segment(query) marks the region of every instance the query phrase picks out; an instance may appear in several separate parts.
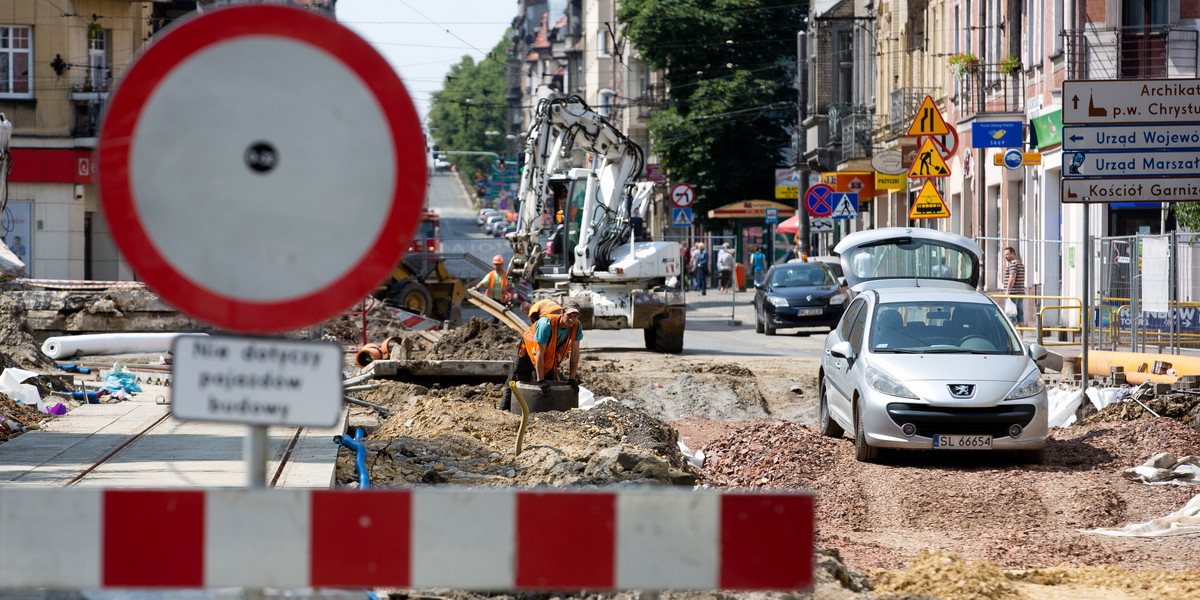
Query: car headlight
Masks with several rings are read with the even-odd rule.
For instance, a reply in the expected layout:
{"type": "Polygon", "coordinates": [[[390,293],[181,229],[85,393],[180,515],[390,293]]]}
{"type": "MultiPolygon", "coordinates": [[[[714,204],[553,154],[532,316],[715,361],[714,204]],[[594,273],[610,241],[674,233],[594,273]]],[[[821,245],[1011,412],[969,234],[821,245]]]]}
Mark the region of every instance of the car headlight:
{"type": "Polygon", "coordinates": [[[785,297],[769,295],[765,299],[776,308],[784,308],[788,306],[788,301],[785,297]]]}
{"type": "Polygon", "coordinates": [[[1033,370],[1018,384],[1012,389],[1005,399],[1007,400],[1030,397],[1038,394],[1046,390],[1044,382],[1040,379],[1040,374],[1037,370],[1033,370]]]}
{"type": "Polygon", "coordinates": [[[829,298],[829,305],[839,305],[844,303],[847,299],[847,295],[843,292],[838,292],[829,298]]]}
{"type": "Polygon", "coordinates": [[[897,380],[881,371],[875,368],[871,367],[866,370],[865,377],[869,386],[880,393],[901,398],[918,399],[918,397],[897,380]]]}

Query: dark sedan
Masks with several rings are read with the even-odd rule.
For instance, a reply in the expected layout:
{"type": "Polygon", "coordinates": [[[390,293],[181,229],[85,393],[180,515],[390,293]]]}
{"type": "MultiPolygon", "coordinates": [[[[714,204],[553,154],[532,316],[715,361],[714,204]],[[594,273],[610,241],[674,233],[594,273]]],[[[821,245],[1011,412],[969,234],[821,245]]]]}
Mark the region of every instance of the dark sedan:
{"type": "Polygon", "coordinates": [[[837,277],[829,267],[820,263],[788,263],[774,266],[767,273],[762,284],[757,287],[754,301],[756,317],[756,332],[774,336],[778,328],[823,326],[833,328],[842,316],[848,299],[848,293],[840,284],[837,277]]]}

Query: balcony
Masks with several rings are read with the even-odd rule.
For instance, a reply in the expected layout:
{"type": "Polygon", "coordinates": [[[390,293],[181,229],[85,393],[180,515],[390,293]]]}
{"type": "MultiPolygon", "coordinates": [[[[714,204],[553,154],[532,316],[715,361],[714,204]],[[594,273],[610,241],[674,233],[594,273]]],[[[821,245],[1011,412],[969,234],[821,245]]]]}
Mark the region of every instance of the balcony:
{"type": "Polygon", "coordinates": [[[833,152],[840,163],[855,159],[868,158],[872,155],[872,134],[874,117],[869,106],[843,103],[835,103],[828,106],[829,146],[840,146],[840,152],[833,152]]]}
{"type": "Polygon", "coordinates": [[[998,113],[1025,113],[1025,87],[1024,71],[1020,69],[1006,73],[1002,71],[999,63],[981,63],[978,69],[966,74],[958,80],[957,93],[951,100],[957,107],[960,118],[968,118],[974,115],[998,113]]]}
{"type": "Polygon", "coordinates": [[[891,138],[905,136],[915,116],[926,96],[937,96],[943,93],[942,88],[922,87],[906,87],[893,90],[890,97],[890,109],[889,132],[891,138]]]}
{"type": "Polygon", "coordinates": [[[1069,79],[1171,78],[1197,78],[1197,61],[1200,33],[1194,29],[1164,25],[1160,26],[1137,26],[1063,31],[1069,79]]]}
{"type": "Polygon", "coordinates": [[[84,86],[73,86],[70,94],[70,98],[73,108],[71,136],[77,138],[90,138],[98,136],[100,124],[100,116],[107,101],[109,94],[107,90],[101,91],[94,90],[91,86],[86,86],[87,92],[84,86]]]}

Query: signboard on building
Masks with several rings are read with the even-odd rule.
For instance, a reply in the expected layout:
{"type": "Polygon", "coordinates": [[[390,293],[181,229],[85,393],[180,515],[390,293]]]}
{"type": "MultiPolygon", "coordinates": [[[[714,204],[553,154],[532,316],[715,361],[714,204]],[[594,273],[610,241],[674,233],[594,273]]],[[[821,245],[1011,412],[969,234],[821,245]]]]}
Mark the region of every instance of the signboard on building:
{"type": "Polygon", "coordinates": [[[972,122],[972,148],[1017,148],[1023,145],[1023,123],[1019,121],[996,121],[994,122],[972,122]]]}
{"type": "Polygon", "coordinates": [[[775,169],[775,199],[799,199],[799,173],[794,169],[775,169]]]}

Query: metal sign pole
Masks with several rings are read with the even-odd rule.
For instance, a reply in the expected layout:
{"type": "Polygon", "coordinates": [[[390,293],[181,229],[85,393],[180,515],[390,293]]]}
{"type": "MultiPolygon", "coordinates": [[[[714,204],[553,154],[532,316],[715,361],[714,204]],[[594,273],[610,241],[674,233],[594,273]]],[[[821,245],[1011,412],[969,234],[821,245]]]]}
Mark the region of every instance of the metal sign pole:
{"type": "Polygon", "coordinates": [[[1082,389],[1086,391],[1088,380],[1089,357],[1088,352],[1090,341],[1091,309],[1090,286],[1090,278],[1091,274],[1090,263],[1093,254],[1091,250],[1090,222],[1090,198],[1084,198],[1082,223],[1084,234],[1084,247],[1082,253],[1083,284],[1082,303],[1083,307],[1082,324],[1081,368],[1082,378],[1082,389]]]}
{"type": "Polygon", "coordinates": [[[248,425],[243,447],[243,453],[247,472],[246,487],[260,489],[266,487],[266,482],[268,438],[268,427],[264,425],[248,425]]]}

